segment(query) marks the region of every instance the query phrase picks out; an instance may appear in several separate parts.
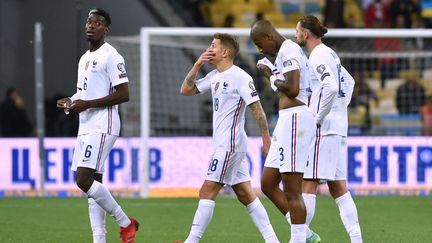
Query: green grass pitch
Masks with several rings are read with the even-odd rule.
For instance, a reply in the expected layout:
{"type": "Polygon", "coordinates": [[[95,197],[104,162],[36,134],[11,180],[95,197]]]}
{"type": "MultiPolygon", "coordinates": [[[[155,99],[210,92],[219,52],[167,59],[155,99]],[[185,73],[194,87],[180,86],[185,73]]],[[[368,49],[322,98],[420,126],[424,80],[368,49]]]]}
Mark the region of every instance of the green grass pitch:
{"type": "MultiPolygon", "coordinates": [[[[77,243],[92,242],[87,209],[87,200],[83,198],[1,198],[0,203],[0,242],[5,243],[36,242],[63,243],[70,242],[77,243]]],[[[364,242],[382,243],[389,242],[432,242],[432,197],[355,197],[361,225],[364,242]]],[[[193,216],[199,199],[119,199],[119,203],[128,214],[137,218],[142,223],[136,239],[136,243],[171,243],[175,240],[184,240],[188,234],[193,216]]],[[[216,206],[213,219],[200,242],[207,243],[246,243],[263,242],[259,233],[253,224],[245,208],[234,198],[219,197],[216,201],[216,206]]],[[[312,226],[313,230],[319,233],[324,243],[347,243],[349,239],[340,220],[337,206],[330,197],[318,197],[315,216],[312,226]]],[[[289,225],[268,199],[260,198],[268,212],[273,226],[281,242],[288,242],[290,233],[289,225]]],[[[107,242],[120,242],[118,228],[113,218],[107,216],[107,242]]]]}

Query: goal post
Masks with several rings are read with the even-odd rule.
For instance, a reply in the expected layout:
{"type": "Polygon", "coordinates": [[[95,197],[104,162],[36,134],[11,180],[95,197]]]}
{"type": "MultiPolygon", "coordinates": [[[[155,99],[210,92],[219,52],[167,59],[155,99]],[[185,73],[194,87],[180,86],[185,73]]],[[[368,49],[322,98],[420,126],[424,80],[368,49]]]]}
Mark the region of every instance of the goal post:
{"type": "MultiPolygon", "coordinates": [[[[239,39],[240,53],[236,63],[251,74],[255,81],[271,128],[275,125],[277,118],[277,108],[274,101],[278,99],[270,91],[255,67],[256,61],[260,56],[249,37],[250,28],[193,28],[161,27],[143,27],[140,32],[140,36],[122,37],[111,37],[108,41],[113,44],[125,58],[129,76],[131,80],[131,101],[123,105],[121,111],[124,136],[139,136],[141,140],[140,157],[140,165],[141,197],[148,197],[150,192],[151,160],[149,150],[150,138],[157,137],[169,138],[188,137],[211,137],[211,106],[211,99],[209,95],[199,95],[193,98],[183,98],[179,93],[181,82],[196,59],[210,44],[214,33],[218,32],[232,34],[239,39]],[[135,118],[139,112],[139,122],[135,118]]],[[[399,115],[396,105],[395,94],[397,87],[413,74],[424,87],[428,96],[432,94],[432,51],[432,31],[425,29],[330,29],[322,40],[338,53],[344,66],[353,73],[358,71],[379,98],[379,104],[375,104],[370,108],[371,126],[367,131],[351,130],[356,135],[370,136],[395,135],[421,135],[422,125],[419,116],[409,117],[399,115]],[[390,48],[377,48],[375,40],[381,38],[398,39],[398,47],[390,48]],[[387,75],[379,60],[391,60],[392,72],[387,75]],[[381,78],[385,81],[385,87],[381,87],[381,78]]],[[[364,121],[364,111],[350,110],[350,121],[354,128],[358,122],[360,127],[364,121]],[[356,116],[358,111],[360,119],[356,116]]],[[[246,130],[249,136],[258,136],[259,133],[253,121],[246,123],[246,130]]],[[[290,39],[294,39],[295,29],[277,29],[280,33],[290,39]]],[[[213,67],[203,66],[204,71],[197,76],[198,79],[213,67]]],[[[246,120],[250,119],[252,115],[246,114],[246,120]]]]}

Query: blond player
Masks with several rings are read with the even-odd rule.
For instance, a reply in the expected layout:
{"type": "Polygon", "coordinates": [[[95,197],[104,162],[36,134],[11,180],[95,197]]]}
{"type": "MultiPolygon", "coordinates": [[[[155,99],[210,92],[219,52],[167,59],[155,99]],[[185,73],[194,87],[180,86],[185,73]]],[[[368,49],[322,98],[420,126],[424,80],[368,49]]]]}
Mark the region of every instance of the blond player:
{"type": "Polygon", "coordinates": [[[317,187],[320,180],[326,180],[329,188],[330,193],[338,205],[342,221],[353,243],[362,242],[361,232],[355,203],[347,190],[346,181],[347,151],[347,132],[348,126],[347,107],[351,99],[354,85],[354,80],[351,76],[342,66],[338,55],[330,48],[321,42],[321,38],[327,32],[327,28],[323,26],[315,16],[306,16],[301,18],[296,27],[296,37],[299,44],[305,47],[309,54],[309,60],[312,77],[312,95],[309,106],[315,117],[316,133],[313,152],[309,155],[309,163],[304,178],[303,187],[304,199],[307,209],[307,222],[308,226],[314,216],[317,187]]]}
{"type": "Polygon", "coordinates": [[[129,100],[128,80],[123,57],[109,44],[104,41],[106,35],[109,31],[111,20],[110,16],[106,11],[99,9],[94,9],[89,12],[85,27],[87,39],[89,43],[89,50],[80,58],[78,72],[77,93],[69,98],[64,98],[57,101],[57,107],[67,112],[79,113],[79,129],[73,157],[72,169],[76,172],[76,182],[79,188],[88,195],[90,223],[93,233],[93,243],[106,243],[105,216],[106,212],[113,216],[119,225],[122,242],[133,243],[139,225],[136,220],[127,216],[112,196],[108,190],[102,183],[102,177],[104,170],[104,163],[120,132],[120,120],[118,112],[118,105],[129,100]]]}
{"type": "Polygon", "coordinates": [[[231,185],[239,201],[246,206],[248,212],[264,239],[268,243],[279,242],[273,229],[265,209],[252,190],[248,168],[245,158],[247,146],[247,137],[244,127],[246,106],[250,107],[260,129],[263,141],[263,151],[266,155],[271,143],[265,114],[260,103],[258,94],[254,87],[253,78],[233,63],[234,59],[238,52],[239,48],[238,42],[230,35],[221,33],[216,33],[210,47],[200,56],[183,81],[181,88],[181,93],[188,96],[209,91],[212,95],[213,101],[213,131],[214,153],[209,165],[206,179],[201,188],[199,194],[200,200],[193,221],[191,231],[184,243],[194,243],[199,242],[212,217],[217,194],[225,184],[231,185]],[[213,64],[216,68],[201,79],[196,80],[196,76],[202,65],[207,62],[213,64]]]}

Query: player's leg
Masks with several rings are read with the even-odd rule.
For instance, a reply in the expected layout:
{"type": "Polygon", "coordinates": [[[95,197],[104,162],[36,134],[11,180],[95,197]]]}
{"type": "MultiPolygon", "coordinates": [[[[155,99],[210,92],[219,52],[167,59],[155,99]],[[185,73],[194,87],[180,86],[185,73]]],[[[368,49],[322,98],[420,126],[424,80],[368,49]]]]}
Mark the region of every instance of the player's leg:
{"type": "Polygon", "coordinates": [[[291,173],[284,172],[282,175],[282,179],[284,191],[286,197],[288,202],[290,214],[291,226],[291,242],[306,242],[306,227],[305,223],[306,217],[306,210],[302,196],[301,190],[302,187],[303,173],[291,173]]]}
{"type": "Polygon", "coordinates": [[[268,154],[266,158],[262,175],[261,180],[261,190],[273,203],[286,218],[290,224],[289,218],[288,205],[284,192],[280,188],[281,177],[279,169],[280,165],[279,154],[277,140],[276,136],[280,128],[282,122],[278,122],[273,133],[272,142],[268,154]]]}
{"type": "Polygon", "coordinates": [[[306,223],[309,227],[314,216],[316,204],[316,197],[317,189],[319,184],[319,180],[304,179],[303,181],[302,188],[302,195],[306,208],[307,212],[306,219],[306,223]]]}
{"type": "Polygon", "coordinates": [[[347,191],[346,182],[345,180],[339,180],[335,181],[328,181],[329,190],[333,198],[334,198],[339,209],[341,219],[344,225],[346,230],[350,237],[352,243],[361,243],[362,241],[361,231],[359,222],[358,217],[357,209],[355,204],[349,191],[347,191]]]}
{"type": "MultiPolygon", "coordinates": [[[[105,243],[106,241],[106,225],[105,221],[106,217],[106,213],[104,209],[99,206],[94,200],[93,198],[88,198],[89,210],[89,214],[90,222],[93,234],[93,243],[105,243]]],[[[102,184],[102,180],[103,174],[99,173],[95,173],[94,175],[94,179],[102,184]]]]}
{"type": "Polygon", "coordinates": [[[279,243],[279,241],[270,222],[268,215],[264,207],[259,199],[255,194],[252,188],[250,181],[245,181],[232,186],[233,189],[239,201],[244,205],[245,205],[249,214],[262,236],[266,243],[279,243]]]}
{"type": "Polygon", "coordinates": [[[206,229],[212,218],[215,205],[215,198],[217,197],[218,193],[225,183],[227,174],[229,174],[229,170],[228,167],[231,167],[232,157],[231,158],[232,153],[223,151],[219,151],[214,153],[209,163],[209,165],[206,179],[203,184],[200,190],[199,195],[200,199],[193,221],[190,233],[184,243],[194,243],[199,242],[203,234],[206,229]]]}
{"type": "Polygon", "coordinates": [[[112,215],[120,226],[122,242],[129,240],[132,243],[139,225],[133,218],[129,218],[124,212],[112,196],[108,189],[103,184],[93,179],[96,172],[102,173],[103,171],[104,163],[117,137],[108,134],[92,133],[87,135],[81,136],[81,149],[77,152],[81,155],[74,156],[74,160],[77,159],[76,163],[77,186],[91,198],[102,208],[111,215],[112,215]]]}
{"type": "Polygon", "coordinates": [[[200,190],[199,195],[200,199],[194,216],[192,225],[191,230],[187,238],[183,243],[197,243],[201,238],[212,218],[215,205],[215,198],[217,197],[218,193],[224,184],[208,180],[205,180],[200,190]]]}
{"type": "MultiPolygon", "coordinates": [[[[276,137],[273,137],[271,146],[265,162],[263,171],[261,179],[261,189],[264,194],[271,200],[283,215],[286,215],[288,212],[288,204],[286,200],[285,196],[283,192],[279,187],[281,180],[281,178],[279,170],[280,164],[277,142],[274,141],[276,137]]],[[[277,127],[275,130],[277,131],[277,127]]]]}
{"type": "Polygon", "coordinates": [[[350,193],[347,189],[346,179],[347,163],[347,141],[346,137],[338,136],[336,138],[339,144],[338,148],[340,149],[338,152],[337,166],[336,171],[335,180],[327,182],[329,189],[330,193],[335,200],[339,208],[340,216],[347,232],[349,234],[352,243],[361,243],[362,241],[361,231],[359,222],[357,209],[355,204],[350,193]]]}

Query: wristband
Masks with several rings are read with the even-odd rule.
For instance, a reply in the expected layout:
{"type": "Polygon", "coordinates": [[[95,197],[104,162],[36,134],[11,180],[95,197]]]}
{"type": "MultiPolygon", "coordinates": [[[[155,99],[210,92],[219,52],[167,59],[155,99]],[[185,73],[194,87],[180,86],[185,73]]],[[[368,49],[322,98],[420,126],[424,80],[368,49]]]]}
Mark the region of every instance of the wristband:
{"type": "Polygon", "coordinates": [[[276,75],[273,75],[269,77],[270,84],[272,89],[276,92],[278,88],[276,87],[275,82],[278,78],[277,79],[276,75]]]}

